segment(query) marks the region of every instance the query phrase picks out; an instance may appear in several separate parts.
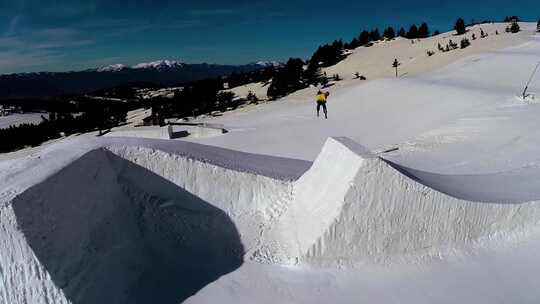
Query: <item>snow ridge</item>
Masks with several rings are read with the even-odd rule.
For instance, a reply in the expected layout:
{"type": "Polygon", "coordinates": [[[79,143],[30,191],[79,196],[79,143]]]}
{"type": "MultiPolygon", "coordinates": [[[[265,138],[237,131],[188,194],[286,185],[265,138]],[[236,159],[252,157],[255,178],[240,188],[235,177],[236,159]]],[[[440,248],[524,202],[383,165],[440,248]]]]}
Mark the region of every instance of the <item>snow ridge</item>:
{"type": "Polygon", "coordinates": [[[254,64],[264,67],[279,67],[283,66],[283,63],[275,61],[259,61],[254,64]]]}
{"type": "Polygon", "coordinates": [[[181,68],[185,66],[185,64],[179,61],[171,60],[160,60],[151,62],[144,63],[140,63],[131,67],[134,69],[158,69],[156,70],[174,69],[181,68]]]}
{"type": "Polygon", "coordinates": [[[97,71],[100,72],[116,72],[121,71],[129,67],[123,64],[112,64],[114,65],[110,65],[98,68],[97,71]]]}

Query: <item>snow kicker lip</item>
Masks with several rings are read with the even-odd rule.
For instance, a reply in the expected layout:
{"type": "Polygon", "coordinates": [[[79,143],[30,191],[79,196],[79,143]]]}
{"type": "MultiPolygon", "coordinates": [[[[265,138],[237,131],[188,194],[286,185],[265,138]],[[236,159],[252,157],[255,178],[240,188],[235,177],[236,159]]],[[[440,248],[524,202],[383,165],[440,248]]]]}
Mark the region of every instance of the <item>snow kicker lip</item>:
{"type": "MultiPolygon", "coordinates": [[[[488,192],[474,191],[473,182],[487,178],[471,176],[459,183],[460,176],[446,176],[409,169],[382,159],[370,153],[363,147],[346,138],[329,138],[311,168],[298,180],[294,182],[294,196],[289,208],[265,234],[266,239],[257,252],[264,257],[271,257],[270,262],[290,264],[308,264],[316,266],[349,266],[369,262],[386,262],[403,258],[421,259],[441,255],[443,251],[454,252],[474,243],[478,244],[495,236],[502,239],[526,234],[540,222],[540,205],[538,201],[520,202],[509,204],[492,189],[488,192]],[[469,188],[459,189],[467,183],[469,188]]],[[[488,182],[509,182],[508,175],[496,175],[481,185],[493,187],[498,186],[488,182]]]]}

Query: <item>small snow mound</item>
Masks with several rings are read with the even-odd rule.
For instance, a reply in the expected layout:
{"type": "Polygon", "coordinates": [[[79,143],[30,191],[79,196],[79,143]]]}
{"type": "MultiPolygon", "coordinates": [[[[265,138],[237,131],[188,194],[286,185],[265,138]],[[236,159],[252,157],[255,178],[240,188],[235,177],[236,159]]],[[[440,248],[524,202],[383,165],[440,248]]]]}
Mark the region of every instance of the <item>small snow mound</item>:
{"type": "Polygon", "coordinates": [[[540,103],[540,99],[537,97],[535,93],[529,93],[528,95],[522,96],[523,95],[516,96],[516,99],[521,103],[532,104],[536,104],[540,103]]]}

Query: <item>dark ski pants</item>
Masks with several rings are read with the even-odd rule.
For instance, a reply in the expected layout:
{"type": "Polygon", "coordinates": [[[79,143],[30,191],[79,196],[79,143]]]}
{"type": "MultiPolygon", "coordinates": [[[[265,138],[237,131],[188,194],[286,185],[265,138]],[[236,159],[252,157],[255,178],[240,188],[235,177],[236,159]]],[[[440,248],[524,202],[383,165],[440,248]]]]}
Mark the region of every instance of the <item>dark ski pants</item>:
{"type": "Polygon", "coordinates": [[[321,106],[322,106],[324,114],[325,114],[325,118],[327,118],[327,111],[326,102],[322,102],[318,101],[317,104],[317,117],[319,117],[319,114],[321,106]]]}

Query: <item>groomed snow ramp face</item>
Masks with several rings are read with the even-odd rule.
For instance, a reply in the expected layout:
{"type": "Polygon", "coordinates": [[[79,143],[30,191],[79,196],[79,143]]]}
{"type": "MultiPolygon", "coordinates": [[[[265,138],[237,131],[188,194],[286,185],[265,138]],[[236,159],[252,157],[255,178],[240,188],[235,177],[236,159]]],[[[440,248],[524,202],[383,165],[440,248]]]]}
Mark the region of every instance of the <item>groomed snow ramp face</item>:
{"type": "MultiPolygon", "coordinates": [[[[414,171],[408,171],[371,154],[367,150],[347,139],[341,138],[330,138],[310,170],[294,184],[295,197],[289,209],[267,235],[263,252],[269,252],[271,260],[286,264],[304,264],[327,267],[351,267],[366,263],[388,263],[396,261],[420,260],[497,244],[528,234],[537,227],[540,221],[540,205],[537,201],[510,204],[502,200],[483,202],[461,199],[451,195],[454,188],[446,184],[445,193],[425,185],[421,181],[437,175],[423,172],[421,178],[414,176],[414,171]]],[[[457,192],[462,197],[497,198],[497,189],[491,193],[457,192]]],[[[493,189],[508,186],[499,182],[512,182],[502,176],[491,177],[492,184],[487,185],[493,189]]],[[[431,184],[444,187],[445,183],[462,177],[440,177],[431,184]]],[[[473,182],[478,177],[470,176],[473,182]]]]}
{"type": "Polygon", "coordinates": [[[269,242],[255,254],[271,258],[273,263],[286,263],[297,262],[298,258],[306,254],[343,211],[345,195],[349,190],[359,169],[363,166],[366,157],[374,157],[365,149],[346,138],[329,138],[316,160],[308,171],[295,182],[293,191],[294,199],[287,210],[277,223],[268,233],[271,237],[276,239],[269,242]]]}
{"type": "Polygon", "coordinates": [[[292,201],[292,182],[311,164],[307,162],[244,153],[190,143],[111,138],[83,139],[52,147],[35,160],[23,165],[14,173],[0,171],[0,179],[9,188],[0,193],[0,303],[179,303],[219,277],[240,267],[246,255],[260,244],[262,232],[280,217],[292,201]]]}
{"type": "Polygon", "coordinates": [[[171,303],[179,303],[219,277],[236,269],[242,264],[244,251],[237,228],[226,213],[154,172],[118,156],[105,148],[89,152],[54,175],[16,197],[0,214],[0,231],[2,240],[0,298],[2,303],[171,303]]]}

